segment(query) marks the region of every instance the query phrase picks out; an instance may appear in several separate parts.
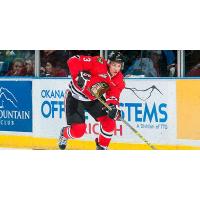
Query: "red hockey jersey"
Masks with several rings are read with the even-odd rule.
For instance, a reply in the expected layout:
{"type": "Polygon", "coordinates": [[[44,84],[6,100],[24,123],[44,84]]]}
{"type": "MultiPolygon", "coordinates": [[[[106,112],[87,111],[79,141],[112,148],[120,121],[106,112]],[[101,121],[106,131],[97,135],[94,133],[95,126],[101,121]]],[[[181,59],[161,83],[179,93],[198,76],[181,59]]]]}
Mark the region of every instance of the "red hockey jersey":
{"type": "Polygon", "coordinates": [[[125,88],[125,84],[123,80],[123,76],[121,72],[119,72],[116,76],[112,77],[109,75],[108,70],[108,65],[106,60],[98,56],[93,57],[89,56],[75,56],[71,58],[67,61],[67,62],[70,72],[72,79],[72,81],[69,86],[74,97],[75,98],[84,101],[88,101],[95,100],[95,97],[90,93],[88,89],[92,87],[92,85],[93,85],[99,82],[104,82],[108,84],[109,85],[109,89],[106,93],[106,99],[107,103],[119,104],[119,99],[121,91],[125,88]],[[90,81],[88,81],[84,90],[81,89],[77,84],[77,78],[78,74],[83,71],[88,72],[91,76],[90,81]]]}

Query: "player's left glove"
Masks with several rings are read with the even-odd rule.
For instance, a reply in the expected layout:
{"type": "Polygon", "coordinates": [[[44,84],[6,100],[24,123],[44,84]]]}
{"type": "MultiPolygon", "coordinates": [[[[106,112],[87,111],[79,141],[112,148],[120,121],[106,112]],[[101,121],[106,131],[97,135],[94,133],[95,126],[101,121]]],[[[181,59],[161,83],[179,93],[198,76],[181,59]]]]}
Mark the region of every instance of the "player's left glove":
{"type": "Polygon", "coordinates": [[[119,107],[113,104],[109,104],[109,107],[113,110],[109,110],[107,111],[108,115],[111,119],[118,120],[121,116],[121,112],[119,108],[117,108],[119,107]]]}

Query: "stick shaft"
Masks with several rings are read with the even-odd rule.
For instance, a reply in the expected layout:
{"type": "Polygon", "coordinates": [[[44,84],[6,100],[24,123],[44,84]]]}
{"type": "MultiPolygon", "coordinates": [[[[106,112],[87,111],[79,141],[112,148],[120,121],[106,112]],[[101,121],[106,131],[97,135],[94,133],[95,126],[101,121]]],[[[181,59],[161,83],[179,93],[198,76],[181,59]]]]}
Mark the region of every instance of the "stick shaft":
{"type": "MultiPolygon", "coordinates": [[[[121,121],[133,131],[140,139],[148,145],[151,149],[156,150],[157,150],[150,142],[146,140],[142,134],[140,133],[134,128],[125,120],[121,118],[120,117],[120,121],[121,121]]],[[[109,110],[112,110],[109,105],[98,96],[94,94],[93,94],[97,99],[98,100],[109,110]]]]}
{"type": "Polygon", "coordinates": [[[140,139],[148,145],[151,149],[156,150],[157,150],[150,142],[146,140],[142,134],[140,133],[134,128],[125,120],[121,118],[120,117],[120,121],[121,121],[131,129],[140,139]]]}

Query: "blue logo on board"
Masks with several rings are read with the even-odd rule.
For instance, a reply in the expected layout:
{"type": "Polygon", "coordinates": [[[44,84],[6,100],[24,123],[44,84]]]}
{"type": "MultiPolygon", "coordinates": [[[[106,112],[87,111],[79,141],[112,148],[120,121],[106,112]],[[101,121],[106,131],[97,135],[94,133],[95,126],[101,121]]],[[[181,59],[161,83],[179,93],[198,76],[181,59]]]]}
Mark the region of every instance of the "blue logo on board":
{"type": "Polygon", "coordinates": [[[27,132],[32,132],[32,82],[30,81],[1,81],[0,84],[0,131],[27,132]]]}

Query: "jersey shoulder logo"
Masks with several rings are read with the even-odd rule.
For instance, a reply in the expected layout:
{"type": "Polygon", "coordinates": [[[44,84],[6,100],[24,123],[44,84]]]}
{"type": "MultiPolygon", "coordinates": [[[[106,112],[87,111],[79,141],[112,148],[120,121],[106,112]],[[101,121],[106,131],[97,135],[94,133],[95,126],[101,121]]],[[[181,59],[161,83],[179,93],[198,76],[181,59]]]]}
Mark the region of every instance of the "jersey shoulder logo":
{"type": "Polygon", "coordinates": [[[99,57],[98,56],[97,61],[102,64],[103,64],[103,58],[99,57]]]}

